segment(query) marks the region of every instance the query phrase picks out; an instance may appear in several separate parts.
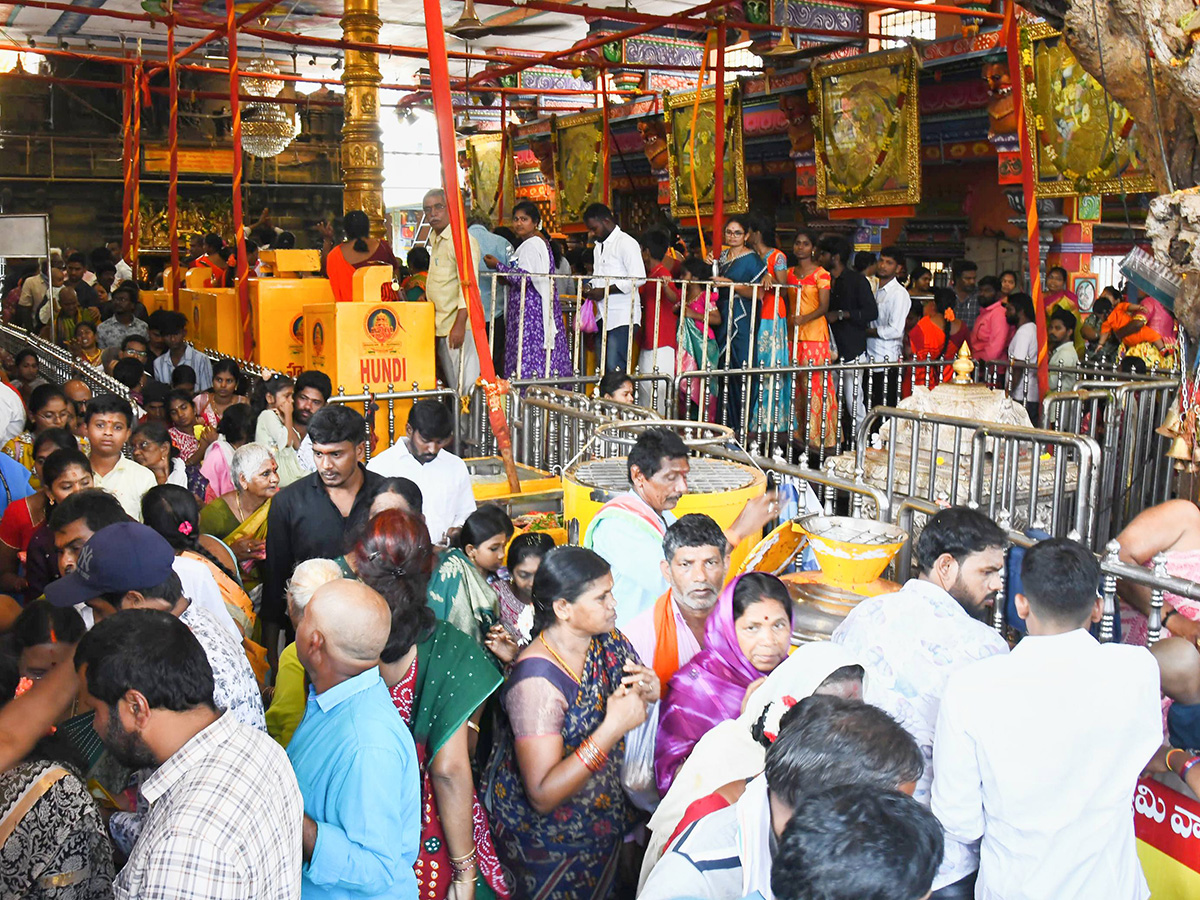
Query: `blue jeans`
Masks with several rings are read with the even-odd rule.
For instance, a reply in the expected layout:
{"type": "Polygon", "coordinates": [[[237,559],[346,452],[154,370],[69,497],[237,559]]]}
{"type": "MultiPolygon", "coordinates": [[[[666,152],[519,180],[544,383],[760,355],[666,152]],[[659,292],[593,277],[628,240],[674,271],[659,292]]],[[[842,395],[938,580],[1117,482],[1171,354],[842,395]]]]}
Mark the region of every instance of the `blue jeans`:
{"type": "Polygon", "coordinates": [[[619,370],[629,374],[628,355],[629,332],[630,326],[626,325],[613,328],[606,333],[607,344],[605,353],[604,374],[619,370]]]}

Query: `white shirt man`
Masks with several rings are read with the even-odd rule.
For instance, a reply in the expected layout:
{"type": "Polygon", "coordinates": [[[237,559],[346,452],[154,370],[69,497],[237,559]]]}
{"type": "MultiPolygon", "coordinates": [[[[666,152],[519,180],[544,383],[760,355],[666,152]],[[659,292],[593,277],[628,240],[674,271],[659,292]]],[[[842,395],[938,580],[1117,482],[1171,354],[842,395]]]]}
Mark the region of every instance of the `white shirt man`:
{"type": "Polygon", "coordinates": [[[122,455],[107,474],[93,473],[92,487],[101,488],[117,497],[126,513],[137,521],[141,521],[141,499],[148,491],[157,486],[157,481],[151,470],[122,455]]]}
{"type": "Polygon", "coordinates": [[[640,297],[636,289],[645,281],[645,269],[640,246],[634,237],[624,232],[618,225],[614,225],[608,237],[595,241],[592,286],[598,288],[608,286],[607,305],[602,300],[597,308],[607,331],[641,321],[640,297]]]}
{"type": "MultiPolygon", "coordinates": [[[[1026,322],[1018,327],[1008,346],[1008,358],[1019,362],[1036,363],[1038,350],[1037,327],[1034,322],[1026,322]]],[[[1017,402],[1036,401],[1038,393],[1037,374],[1036,368],[1023,367],[1014,372],[1014,383],[1010,397],[1017,402]]]]}
{"type": "Polygon", "coordinates": [[[950,676],[940,708],[935,746],[932,809],[945,828],[947,842],[983,840],[975,896],[981,900],[1058,900],[1062,898],[1145,900],[1150,894],[1137,857],[1132,807],[1139,773],[1163,741],[1158,670],[1154,657],[1143,648],[1096,641],[1086,629],[1101,615],[1095,589],[1101,573],[1095,559],[1084,547],[1065,540],[1049,540],[1028,550],[1021,574],[1027,593],[1017,594],[1017,609],[1030,630],[1012,652],[969,665],[950,676]]]}
{"type": "Polygon", "coordinates": [[[905,323],[911,307],[910,295],[894,276],[884,281],[881,276],[881,283],[875,292],[878,309],[878,317],[870,324],[875,333],[873,337],[868,331],[867,344],[867,354],[872,361],[897,361],[901,357],[905,323]]]}
{"type": "MultiPolygon", "coordinates": [[[[922,576],[907,582],[899,592],[872,598],[859,604],[835,631],[831,639],[863,661],[868,674],[863,700],[887,711],[916,739],[927,765],[913,792],[914,798],[929,806],[934,736],[939,708],[947,678],[959,668],[988,657],[1008,653],[1008,645],[1000,635],[978,618],[989,596],[999,589],[1005,534],[980,512],[955,506],[930,519],[918,543],[918,557],[928,554],[932,559],[921,558],[922,576]],[[969,530],[972,536],[966,545],[980,548],[956,558],[943,547],[963,546],[961,536],[969,530]]],[[[947,833],[943,862],[933,883],[935,891],[971,876],[978,864],[977,848],[970,842],[959,842],[947,833]]]]}
{"type": "Polygon", "coordinates": [[[444,449],[439,449],[434,457],[426,462],[414,456],[409,447],[407,439],[401,439],[388,449],[370,459],[367,469],[384,477],[405,477],[416,483],[421,490],[423,512],[431,540],[436,544],[444,543],[449,529],[460,527],[476,508],[469,472],[463,460],[444,449]]]}

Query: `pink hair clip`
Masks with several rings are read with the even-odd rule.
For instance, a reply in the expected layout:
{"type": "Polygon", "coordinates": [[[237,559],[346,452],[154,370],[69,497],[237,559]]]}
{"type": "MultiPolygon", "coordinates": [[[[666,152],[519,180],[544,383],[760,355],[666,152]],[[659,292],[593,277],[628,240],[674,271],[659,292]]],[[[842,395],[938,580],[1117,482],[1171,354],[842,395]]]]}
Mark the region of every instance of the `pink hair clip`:
{"type": "Polygon", "coordinates": [[[190,536],[193,530],[192,524],[188,521],[183,521],[178,526],[178,531],[186,536],[190,536]]]}

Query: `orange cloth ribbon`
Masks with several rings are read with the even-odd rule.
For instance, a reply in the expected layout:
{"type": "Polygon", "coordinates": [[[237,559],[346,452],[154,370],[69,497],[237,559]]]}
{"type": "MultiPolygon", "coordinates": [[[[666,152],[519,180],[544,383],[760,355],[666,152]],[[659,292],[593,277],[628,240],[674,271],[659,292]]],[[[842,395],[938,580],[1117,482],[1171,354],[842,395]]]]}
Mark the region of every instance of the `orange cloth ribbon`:
{"type": "Polygon", "coordinates": [[[653,667],[659,678],[664,693],[671,678],[679,669],[679,658],[676,620],[671,601],[671,593],[669,589],[655,602],[654,613],[654,620],[656,640],[653,667]]]}

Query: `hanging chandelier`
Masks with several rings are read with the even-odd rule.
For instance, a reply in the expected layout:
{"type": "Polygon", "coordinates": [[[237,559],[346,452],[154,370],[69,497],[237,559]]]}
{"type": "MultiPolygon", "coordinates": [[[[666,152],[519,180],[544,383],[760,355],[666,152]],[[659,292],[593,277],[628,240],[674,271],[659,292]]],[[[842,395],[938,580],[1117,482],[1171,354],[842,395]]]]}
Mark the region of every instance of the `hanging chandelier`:
{"type": "Polygon", "coordinates": [[[276,103],[249,104],[242,111],[242,146],[245,152],[257,158],[270,158],[278,155],[292,142],[297,132],[294,117],[284,112],[276,103]]]}
{"type": "MultiPolygon", "coordinates": [[[[282,90],[284,86],[281,80],[274,78],[257,78],[252,75],[243,75],[240,79],[240,86],[246,93],[256,97],[269,98],[276,97],[282,90]]],[[[260,56],[245,65],[244,71],[252,73],[256,72],[271,75],[278,75],[280,70],[274,61],[264,56],[260,56]]]]}

